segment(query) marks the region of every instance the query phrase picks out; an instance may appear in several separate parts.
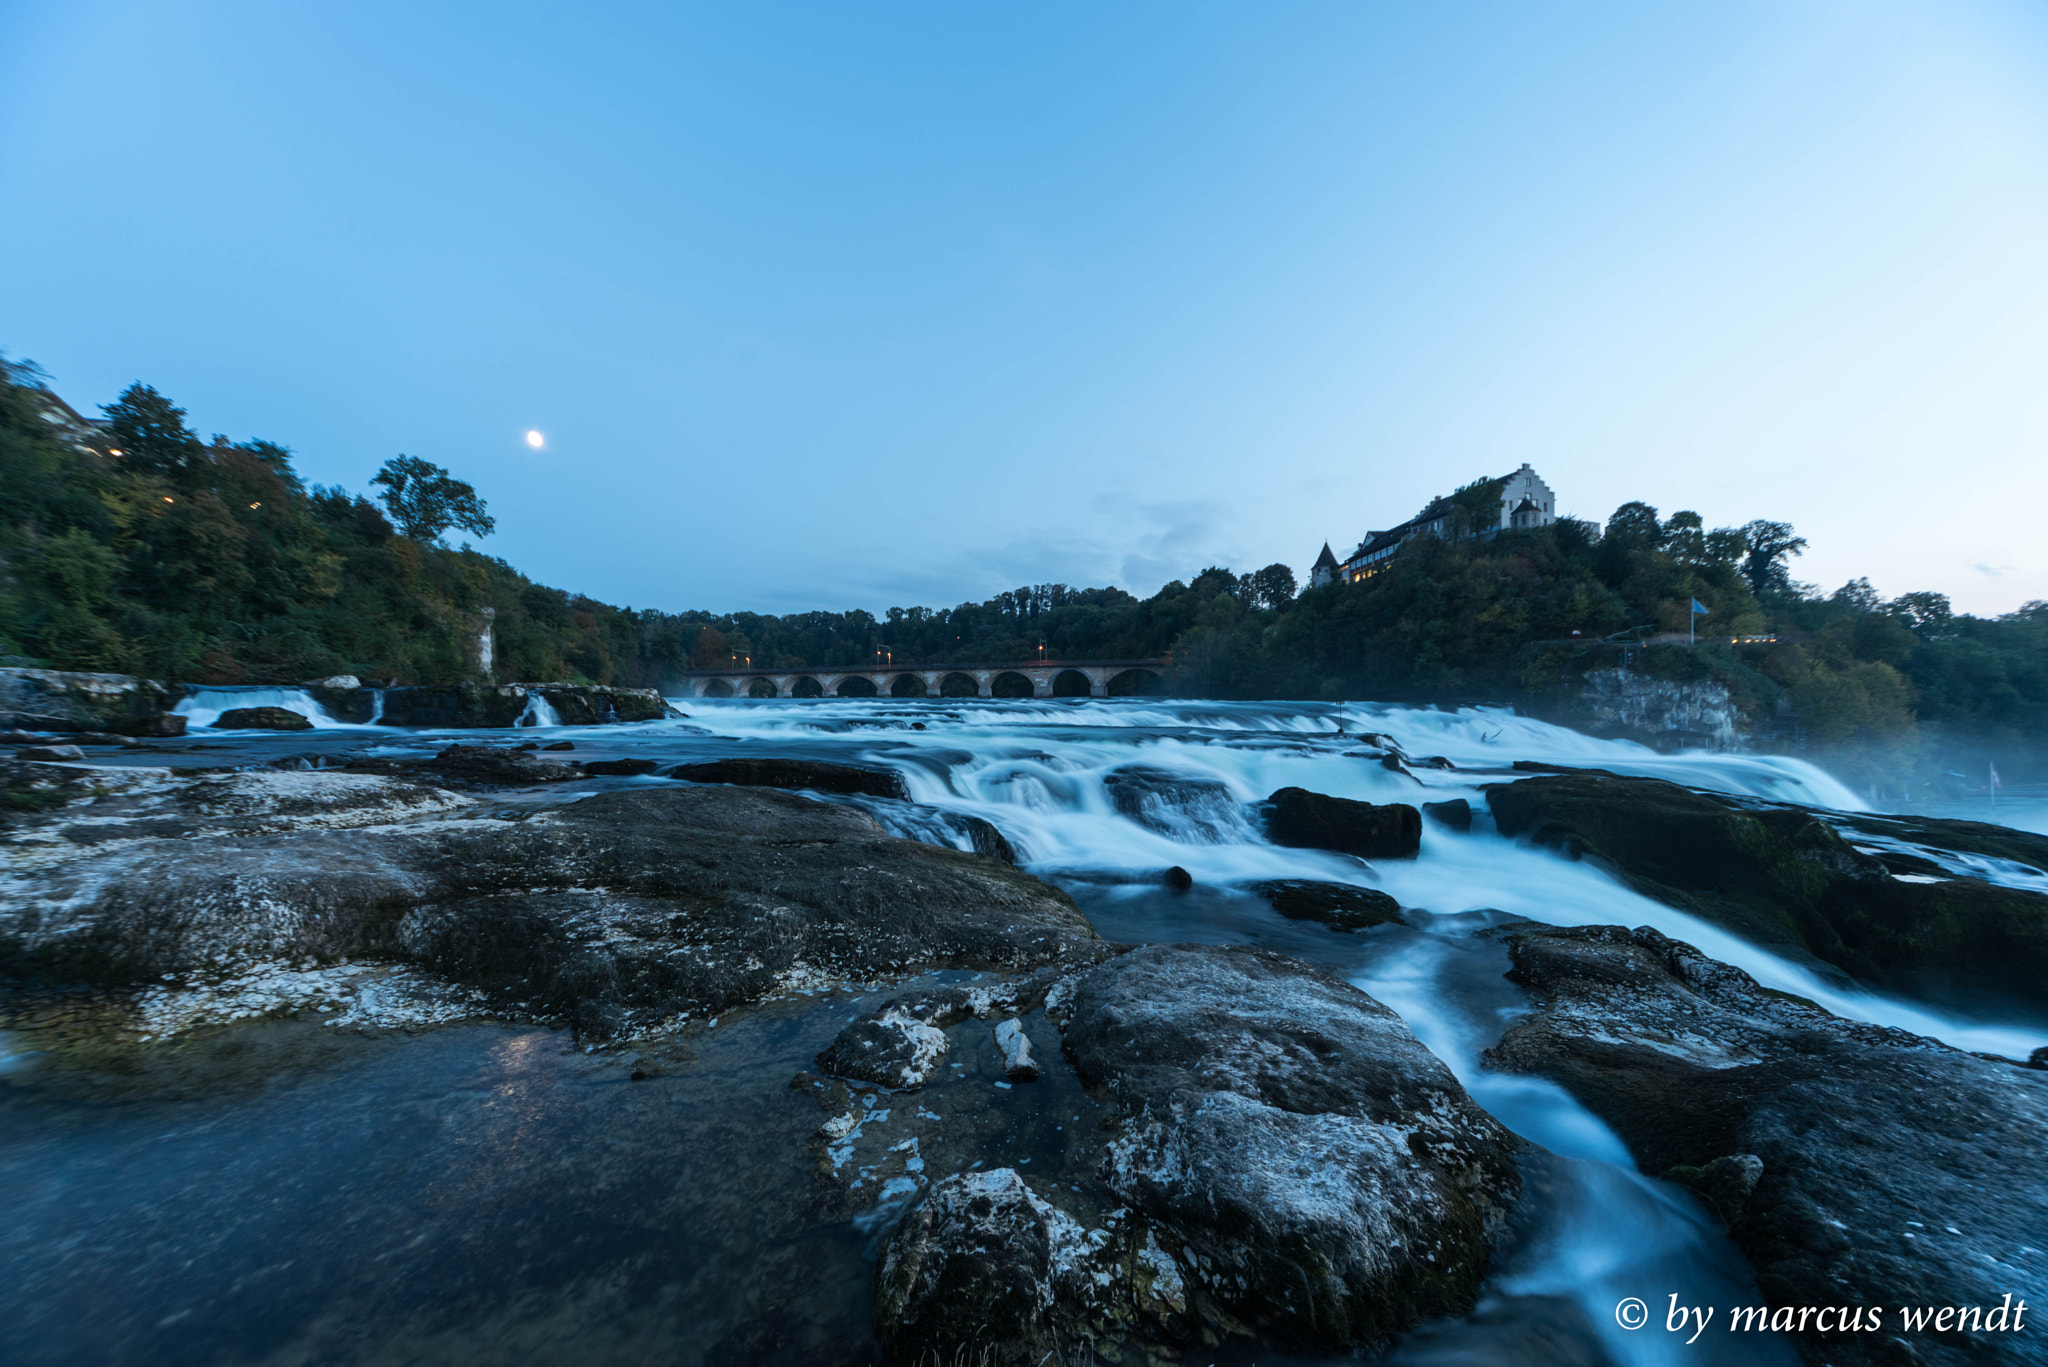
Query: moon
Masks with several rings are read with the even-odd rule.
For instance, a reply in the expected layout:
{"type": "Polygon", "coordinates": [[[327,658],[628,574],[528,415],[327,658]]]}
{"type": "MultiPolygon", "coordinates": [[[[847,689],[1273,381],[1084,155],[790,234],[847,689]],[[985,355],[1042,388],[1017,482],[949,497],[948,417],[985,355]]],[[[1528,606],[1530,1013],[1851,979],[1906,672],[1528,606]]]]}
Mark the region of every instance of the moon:
{"type": "Polygon", "coordinates": [[[545,438],[539,430],[528,430],[525,435],[526,444],[531,448],[538,450],[543,447],[545,438]]]}

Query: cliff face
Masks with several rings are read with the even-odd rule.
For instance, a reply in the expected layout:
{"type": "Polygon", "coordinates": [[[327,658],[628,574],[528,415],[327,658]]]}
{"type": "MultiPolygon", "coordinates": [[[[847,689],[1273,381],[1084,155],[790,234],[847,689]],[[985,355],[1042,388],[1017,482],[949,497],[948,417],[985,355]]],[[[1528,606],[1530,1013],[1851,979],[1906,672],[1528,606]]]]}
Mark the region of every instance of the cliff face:
{"type": "Polygon", "coordinates": [[[1747,747],[1749,740],[1745,719],[1725,686],[1711,681],[1670,681],[1620,669],[1587,672],[1581,700],[1583,724],[1595,732],[1638,740],[1660,749],[1708,747],[1722,749],[1747,747]]]}

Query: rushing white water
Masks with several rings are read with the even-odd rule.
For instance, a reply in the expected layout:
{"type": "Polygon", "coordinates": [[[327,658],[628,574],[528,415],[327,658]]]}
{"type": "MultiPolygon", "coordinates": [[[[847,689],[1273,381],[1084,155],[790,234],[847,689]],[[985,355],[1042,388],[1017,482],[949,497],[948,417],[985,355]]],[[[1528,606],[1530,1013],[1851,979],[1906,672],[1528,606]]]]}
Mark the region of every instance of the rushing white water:
{"type": "MultiPolygon", "coordinates": [[[[1616,1135],[1553,1083],[1486,1071],[1478,1059],[1526,1003],[1504,979],[1505,949],[1474,932],[1513,916],[1555,924],[1649,925],[1842,1016],[1890,1025],[1965,1047],[2023,1059],[2048,1033],[2030,1024],[1967,1020],[1919,1003],[1855,990],[1697,918],[1645,898],[1594,866],[1502,838],[1491,827],[1481,786],[1525,777],[1512,763],[1534,761],[1662,778],[1705,789],[1844,812],[1864,810],[1854,793],[1818,767],[1792,758],[1692,752],[1666,756],[1627,742],[1597,739],[1497,709],[1074,700],[959,703],[879,699],[791,702],[688,700],[696,725],[677,729],[739,742],[743,752],[801,755],[886,766],[903,773],[917,806],[857,800],[908,836],[969,847],[969,836],[945,814],[981,817],[998,826],[1031,870],[1068,887],[1110,939],[1255,941],[1311,957],[1393,1007],[1496,1117],[1550,1152],[1534,1233],[1502,1258],[1474,1315],[1416,1336],[1395,1357],[1410,1364],[1524,1360],[1531,1325],[1557,1326],[1621,1364],[1791,1362],[1778,1340],[1698,1342],[1617,1327],[1616,1302],[1683,1289],[1690,1304],[1760,1303],[1746,1266],[1690,1198],[1637,1172],[1616,1135]],[[1267,843],[1246,807],[1288,785],[1377,802],[1471,800],[1475,829],[1463,836],[1426,822],[1420,859],[1375,863],[1267,843]],[[1282,921],[1241,885],[1284,877],[1379,887],[1399,899],[1413,923],[1349,937],[1282,921]],[[1194,893],[1167,894],[1159,874],[1176,864],[1194,876],[1194,893]],[[1407,773],[1386,768],[1378,757],[1387,742],[1411,760],[1407,773]]],[[[1996,860],[1954,856],[1951,871],[2043,891],[2041,874],[1996,860]]]]}
{"type": "Polygon", "coordinates": [[[257,686],[195,686],[172,709],[173,713],[187,718],[188,730],[210,728],[222,713],[236,708],[274,707],[306,717],[317,728],[353,729],[352,724],[335,717],[311,697],[307,689],[257,686]]]}
{"type": "Polygon", "coordinates": [[[537,689],[528,692],[526,707],[514,724],[515,728],[557,727],[563,724],[559,715],[546,698],[537,689]]]}
{"type": "MultiPolygon", "coordinates": [[[[762,703],[693,701],[698,723],[720,735],[802,744],[901,770],[916,802],[985,818],[1001,829],[1029,868],[1048,875],[1148,877],[1177,864],[1207,886],[1300,877],[1378,887],[1408,906],[1441,915],[1486,909],[1559,925],[1648,925],[1747,971],[1766,986],[1805,997],[1839,1015],[1901,1028],[1961,1047],[2022,1058],[2048,1039],[2039,1029],[1963,1020],[1920,1004],[1853,989],[1695,917],[1644,897],[1593,866],[1492,835],[1481,786],[1527,776],[1509,767],[1522,760],[1608,769],[1736,794],[1846,811],[1864,809],[1852,791],[1811,763],[1784,757],[1696,752],[1662,755],[1630,742],[1598,739],[1498,709],[1439,710],[1396,706],[1068,701],[954,705],[877,700],[762,703]],[[1478,815],[1475,837],[1456,835],[1426,823],[1420,860],[1364,866],[1352,857],[1269,845],[1245,818],[1243,807],[1286,785],[1374,802],[1469,799],[1478,815]],[[1173,782],[1168,801],[1146,807],[1146,825],[1120,814],[1105,779],[1136,765],[1173,782]],[[1458,767],[1392,772],[1358,750],[1362,733],[1384,735],[1413,759],[1442,756],[1458,767]]],[[[1992,860],[1974,860],[1969,873],[2039,891],[2040,875],[1992,860]]]]}

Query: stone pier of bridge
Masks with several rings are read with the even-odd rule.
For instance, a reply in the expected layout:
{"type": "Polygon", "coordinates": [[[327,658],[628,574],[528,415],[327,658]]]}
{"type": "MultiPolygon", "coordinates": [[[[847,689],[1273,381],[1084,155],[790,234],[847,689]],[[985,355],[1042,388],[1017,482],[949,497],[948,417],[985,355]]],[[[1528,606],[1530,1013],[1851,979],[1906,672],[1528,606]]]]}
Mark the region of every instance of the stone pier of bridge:
{"type": "MultiPolygon", "coordinates": [[[[865,680],[879,697],[897,696],[897,686],[906,679],[918,685],[901,696],[939,697],[948,679],[958,676],[973,682],[976,698],[993,698],[996,681],[1005,675],[1017,675],[1030,684],[1032,698],[1053,698],[1060,675],[1074,673],[1086,680],[1089,697],[1110,697],[1113,682],[1133,670],[1161,677],[1168,662],[1156,659],[1100,662],[1037,661],[987,664],[846,669],[743,669],[693,672],[677,680],[688,696],[702,698],[756,696],[755,684],[764,683],[774,691],[758,696],[795,697],[798,685],[806,679],[816,684],[822,697],[842,696],[839,688],[851,679],[865,680]]],[[[1066,695],[1081,696],[1077,689],[1066,695]]]]}

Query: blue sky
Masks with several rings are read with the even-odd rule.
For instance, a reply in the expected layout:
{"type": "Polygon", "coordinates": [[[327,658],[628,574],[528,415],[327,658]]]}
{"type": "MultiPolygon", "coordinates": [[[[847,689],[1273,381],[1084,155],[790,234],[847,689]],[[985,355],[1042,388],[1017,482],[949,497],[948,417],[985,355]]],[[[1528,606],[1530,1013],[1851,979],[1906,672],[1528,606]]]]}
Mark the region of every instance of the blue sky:
{"type": "Polygon", "coordinates": [[[2048,594],[2048,26],[2041,6],[1968,0],[1620,5],[343,6],[9,1],[0,25],[0,349],[40,362],[81,409],[145,378],[189,409],[196,428],[290,444],[308,478],[357,488],[401,450],[474,481],[501,528],[483,545],[541,580],[637,607],[784,610],[954,603],[1026,582],[1117,583],[1142,594],[1208,565],[1307,564],[1465,480],[1533,462],[1570,512],[1599,519],[1630,497],[1724,522],[1789,519],[1814,543],[1797,576],[1832,586],[1861,573],[1887,594],[1932,587],[1983,613],[2048,594]]]}

